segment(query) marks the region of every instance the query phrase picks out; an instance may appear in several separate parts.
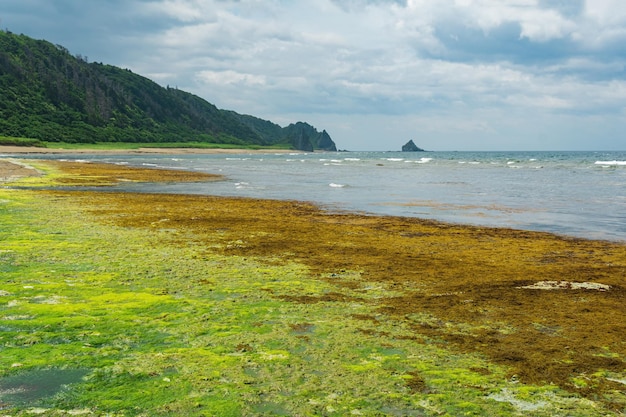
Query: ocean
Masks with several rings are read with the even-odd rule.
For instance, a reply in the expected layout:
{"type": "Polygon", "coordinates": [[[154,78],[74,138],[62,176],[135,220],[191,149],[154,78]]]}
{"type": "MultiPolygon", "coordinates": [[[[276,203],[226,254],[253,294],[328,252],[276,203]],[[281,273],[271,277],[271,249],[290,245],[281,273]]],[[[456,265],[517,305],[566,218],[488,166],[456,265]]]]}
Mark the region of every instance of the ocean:
{"type": "Polygon", "coordinates": [[[269,154],[200,154],[166,155],[161,154],[16,156],[20,158],[69,159],[200,171],[225,175],[226,180],[219,182],[183,184],[126,184],[116,187],[126,191],[181,193],[311,201],[331,211],[346,211],[385,215],[418,217],[456,223],[544,231],[583,238],[626,241],[626,152],[356,152],[269,154]]]}

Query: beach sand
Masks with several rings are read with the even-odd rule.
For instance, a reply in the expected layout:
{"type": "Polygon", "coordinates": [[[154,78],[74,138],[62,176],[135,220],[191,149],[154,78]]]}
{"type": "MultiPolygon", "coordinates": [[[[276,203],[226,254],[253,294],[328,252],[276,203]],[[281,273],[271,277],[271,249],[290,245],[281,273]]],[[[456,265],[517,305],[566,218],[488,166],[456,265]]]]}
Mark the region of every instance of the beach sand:
{"type": "MultiPolygon", "coordinates": [[[[264,200],[205,196],[69,191],[40,191],[46,195],[72,200],[104,222],[127,228],[175,230],[180,236],[193,235],[196,243],[225,255],[269,259],[273,262],[296,262],[307,266],[312,275],[327,281],[338,289],[322,295],[301,294],[283,298],[287,302],[306,304],[326,302],[371,304],[371,313],[357,318],[375,324],[380,315],[392,317],[410,329],[415,338],[430,337],[460,352],[478,353],[510,370],[510,376],[528,384],[554,384],[575,394],[599,401],[616,410],[626,406],[612,394],[625,391],[624,383],[608,378],[594,378],[592,384],[574,384],[574,377],[595,375],[599,372],[622,374],[625,368],[626,300],[626,244],[579,239],[545,233],[449,224],[413,218],[374,216],[346,213],[330,213],[305,202],[264,200]],[[368,292],[358,280],[345,278],[347,271],[356,271],[364,282],[375,283],[389,290],[374,301],[347,297],[340,289],[368,292]]],[[[84,184],[97,170],[101,177],[118,176],[120,168],[104,164],[65,164],[56,161],[53,166],[76,178],[86,174],[84,184]]],[[[16,171],[5,163],[0,165],[0,177],[16,171]]],[[[377,336],[384,340],[386,333],[382,331],[377,336]]],[[[182,238],[180,245],[190,244],[182,238]]],[[[162,178],[154,171],[156,181],[162,178]]]]}
{"type": "Polygon", "coordinates": [[[25,177],[37,176],[42,175],[37,170],[25,164],[15,161],[11,161],[3,159],[0,159],[0,183],[6,181],[14,180],[25,177]]]}

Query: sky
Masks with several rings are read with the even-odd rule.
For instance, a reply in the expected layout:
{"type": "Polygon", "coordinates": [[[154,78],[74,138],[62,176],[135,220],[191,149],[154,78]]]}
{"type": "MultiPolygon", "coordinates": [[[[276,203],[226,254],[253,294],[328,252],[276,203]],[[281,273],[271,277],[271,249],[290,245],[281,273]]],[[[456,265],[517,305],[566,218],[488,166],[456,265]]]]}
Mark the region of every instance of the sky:
{"type": "Polygon", "coordinates": [[[319,130],[326,129],[341,150],[398,150],[409,140],[428,150],[626,150],[626,7],[622,0],[101,0],[2,0],[0,7],[0,28],[64,46],[74,55],[132,70],[160,84],[191,92],[222,108],[263,118],[284,126],[299,121],[309,122],[319,130]]]}

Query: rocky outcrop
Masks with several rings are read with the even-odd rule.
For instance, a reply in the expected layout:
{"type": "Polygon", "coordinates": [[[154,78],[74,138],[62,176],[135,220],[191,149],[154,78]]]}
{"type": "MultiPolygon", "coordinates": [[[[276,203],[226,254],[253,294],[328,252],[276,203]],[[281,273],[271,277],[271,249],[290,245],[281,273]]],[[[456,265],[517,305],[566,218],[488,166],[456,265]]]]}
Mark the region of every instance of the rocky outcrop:
{"type": "Polygon", "coordinates": [[[337,149],[335,144],[328,133],[324,130],[320,132],[312,126],[307,123],[302,122],[298,122],[294,124],[291,124],[283,129],[288,143],[295,149],[310,152],[315,150],[332,151],[336,151],[337,149]]]}
{"type": "Polygon", "coordinates": [[[413,141],[414,140],[409,140],[406,144],[402,146],[402,151],[405,152],[420,152],[424,151],[424,149],[417,147],[413,141]]]}
{"type": "Polygon", "coordinates": [[[326,151],[337,151],[336,145],[329,135],[326,131],[327,130],[323,130],[319,137],[317,141],[317,146],[314,148],[326,151]]]}

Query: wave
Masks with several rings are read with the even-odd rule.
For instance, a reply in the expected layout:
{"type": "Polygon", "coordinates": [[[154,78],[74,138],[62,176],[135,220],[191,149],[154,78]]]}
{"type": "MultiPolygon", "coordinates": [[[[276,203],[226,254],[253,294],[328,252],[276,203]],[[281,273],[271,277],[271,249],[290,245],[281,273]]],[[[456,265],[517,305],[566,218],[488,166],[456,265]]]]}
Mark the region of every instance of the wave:
{"type": "Polygon", "coordinates": [[[614,160],[612,161],[595,161],[595,165],[612,166],[626,166],[626,161],[614,160]]]}
{"type": "Polygon", "coordinates": [[[330,183],[329,186],[333,188],[344,188],[345,186],[345,184],[330,183]]]}

